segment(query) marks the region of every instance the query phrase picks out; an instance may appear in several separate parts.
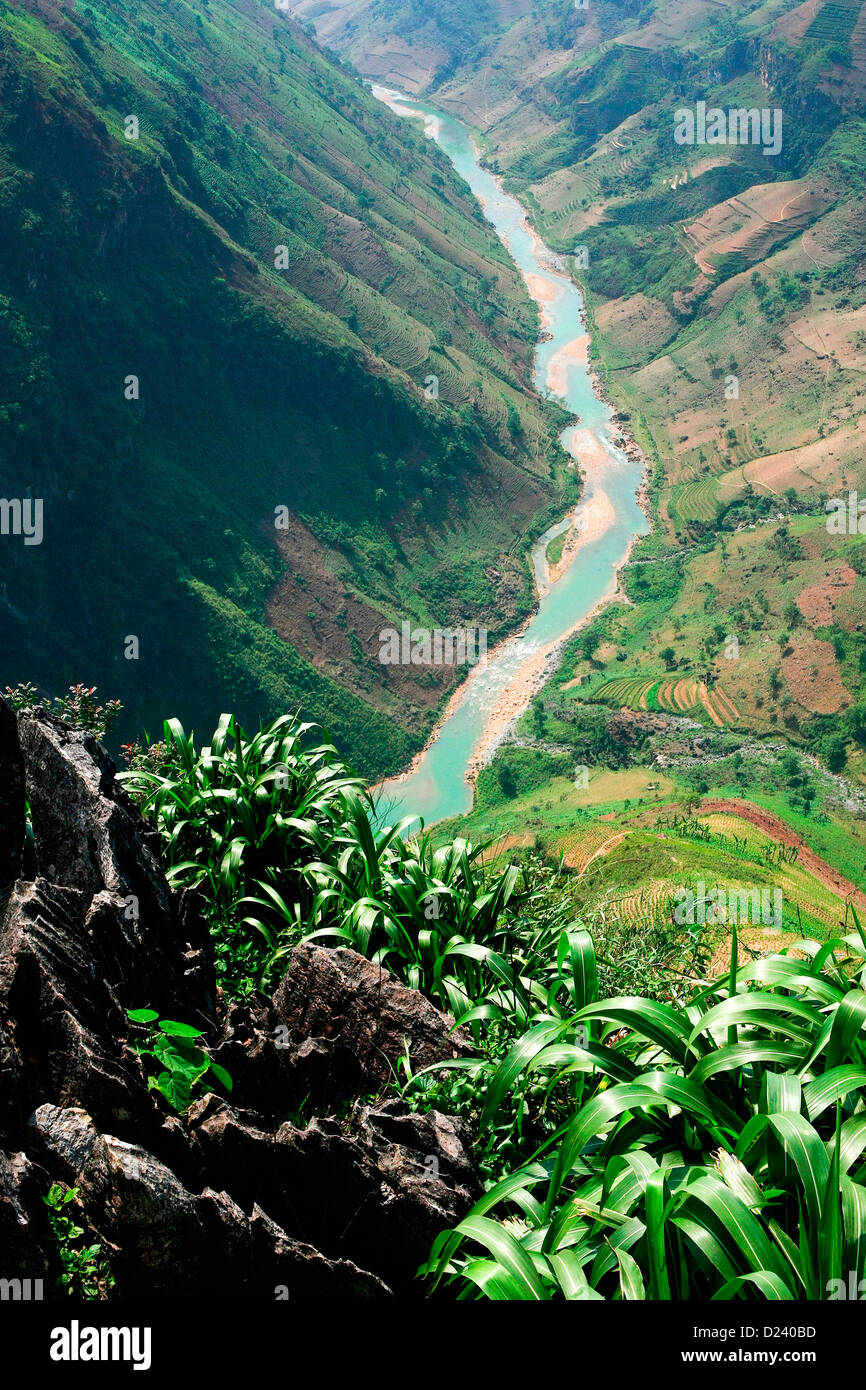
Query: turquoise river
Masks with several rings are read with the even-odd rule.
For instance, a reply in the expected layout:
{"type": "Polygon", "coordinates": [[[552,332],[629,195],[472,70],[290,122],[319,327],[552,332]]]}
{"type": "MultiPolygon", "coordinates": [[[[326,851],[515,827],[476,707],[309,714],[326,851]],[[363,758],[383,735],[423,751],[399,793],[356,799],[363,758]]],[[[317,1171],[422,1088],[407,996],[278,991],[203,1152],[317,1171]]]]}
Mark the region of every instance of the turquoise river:
{"type": "Polygon", "coordinates": [[[429,744],[406,775],[385,782],[378,789],[380,822],[411,813],[430,823],[470,811],[473,797],[470,774],[488,755],[529,702],[555,658],[556,647],[616,588],[616,573],[626,557],[634,537],[647,532],[647,521],[636,500],[643,468],[614,442],[617,431],[610,408],[596,393],[585,359],[582,294],[568,275],[555,270],[556,259],[535,233],[520,202],[503,190],[495,176],[481,166],[471,132],[460,120],[392,90],[374,84],[373,93],[399,115],[424,120],[428,136],[435,138],[479,201],[538,302],[548,338],[537,346],[535,385],[559,399],[580,421],[568,426],[561,439],[585,475],[585,486],[578,509],[539,539],[532,555],[539,595],[537,610],[520,635],[503,642],[475,668],[447,709],[429,744]],[[583,531],[582,543],[560,577],[549,584],[544,551],[551,538],[574,522],[583,531]]]}

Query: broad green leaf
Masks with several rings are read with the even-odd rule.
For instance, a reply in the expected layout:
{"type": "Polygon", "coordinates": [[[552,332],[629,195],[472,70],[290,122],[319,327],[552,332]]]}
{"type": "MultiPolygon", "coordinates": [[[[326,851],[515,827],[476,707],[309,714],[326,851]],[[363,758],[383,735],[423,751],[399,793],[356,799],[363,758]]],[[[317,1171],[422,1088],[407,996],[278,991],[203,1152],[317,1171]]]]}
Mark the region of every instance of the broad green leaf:
{"type": "Polygon", "coordinates": [[[581,1009],[595,1002],[597,991],[597,980],[595,948],[591,935],[583,929],[570,929],[562,934],[557,955],[558,974],[565,980],[574,1008],[581,1009]]]}
{"type": "Polygon", "coordinates": [[[172,1037],[194,1039],[202,1036],[202,1030],[195,1028],[190,1025],[173,1021],[163,1020],[159,1026],[161,1032],[172,1037]]]}
{"type": "Polygon", "coordinates": [[[533,1057],[546,1046],[562,1035],[565,1025],[558,1022],[549,1022],[537,1025],[524,1034],[495,1072],[489,1084],[482,1115],[482,1124],[489,1124],[505,1097],[533,1057]]]}
{"type": "Polygon", "coordinates": [[[688,1075],[691,1080],[703,1083],[722,1072],[738,1071],[757,1062],[772,1062],[784,1065],[797,1064],[802,1056],[802,1047],[790,1042],[769,1041],[765,1042],[742,1042],[721,1047],[700,1060],[688,1075]]]}
{"type": "Polygon", "coordinates": [[[739,1276],[726,1282],[712,1297],[714,1301],[725,1301],[735,1298],[747,1285],[757,1287],[768,1301],[793,1301],[794,1295],[783,1279],[777,1274],[765,1271],[758,1271],[739,1276]]]}
{"type": "Polygon", "coordinates": [[[650,1297],[654,1300],[670,1301],[671,1293],[667,1270],[667,1257],[665,1237],[665,1224],[668,1212],[667,1189],[665,1175],[660,1169],[650,1176],[647,1183],[645,1196],[646,1206],[646,1247],[648,1267],[650,1297]]]}
{"type": "Polygon", "coordinates": [[[233,1082],[231,1076],[222,1065],[211,1060],[209,1069],[223,1085],[227,1091],[231,1092],[233,1088],[233,1082]]]}
{"type": "Polygon", "coordinates": [[[830,1164],[825,1147],[816,1131],[803,1116],[791,1113],[769,1116],[769,1124],[784,1146],[785,1152],[791,1156],[799,1175],[810,1218],[816,1229],[820,1219],[830,1164]]]}
{"type": "Polygon", "coordinates": [[[752,1024],[771,1033],[779,1032],[788,1037],[803,1041],[808,1040],[810,1027],[821,1024],[821,1016],[814,1004],[789,996],[749,992],[725,1000],[708,1010],[689,1037],[690,1044],[702,1034],[728,1027],[733,1024],[743,1025],[752,1024]],[[796,1023],[787,1015],[791,1015],[802,1022],[796,1023]]]}
{"type": "Polygon", "coordinates": [[[862,1090],[866,1083],[866,1067],[850,1065],[843,1065],[829,1070],[804,1087],[804,1098],[809,1118],[813,1120],[818,1118],[827,1108],[855,1091],[862,1090]]]}
{"type": "Polygon", "coordinates": [[[866,1189],[843,1174],[841,1179],[843,1256],[841,1264],[844,1271],[853,1271],[857,1277],[858,1281],[866,1276],[866,1189]]]}
{"type": "Polygon", "coordinates": [[[724,1150],[720,1150],[718,1156],[718,1167],[723,1181],[739,1198],[746,1206],[753,1210],[760,1210],[764,1204],[764,1195],[758,1183],[738,1157],[724,1150]]]}
{"type": "Polygon", "coordinates": [[[487,1218],[470,1215],[456,1227],[457,1233],[474,1240],[485,1248],[511,1277],[516,1290],[515,1297],[522,1299],[544,1301],[549,1296],[529,1255],[505,1228],[487,1218]]]}
{"type": "Polygon", "coordinates": [[[640,1268],[637,1262],[627,1251],[620,1249],[615,1252],[619,1266],[620,1276],[620,1288],[621,1296],[624,1301],[643,1301],[646,1296],[644,1284],[640,1268]]]}
{"type": "Polygon", "coordinates": [[[848,992],[839,1005],[832,1026],[827,1052],[827,1064],[831,1069],[848,1060],[853,1062],[859,1060],[857,1055],[851,1055],[857,1041],[860,1045],[858,1051],[862,1053],[864,1040],[862,1033],[866,1023],[866,991],[858,989],[848,992]]]}
{"type": "Polygon", "coordinates": [[[762,1080],[760,1109],[764,1114],[781,1113],[791,1111],[799,1113],[802,1108],[802,1087],[799,1077],[788,1073],[779,1073],[771,1071],[764,1071],[762,1080]]]}
{"type": "Polygon", "coordinates": [[[738,1197],[716,1177],[705,1174],[689,1185],[687,1201],[693,1208],[702,1207],[718,1222],[718,1234],[726,1236],[735,1243],[750,1268],[744,1272],[765,1270],[776,1273],[788,1283],[787,1267],[770,1240],[761,1222],[738,1197]]]}
{"type": "Polygon", "coordinates": [[[843,1122],[841,1133],[840,1164],[841,1173],[847,1173],[866,1148],[866,1115],[854,1115],[843,1122]]]}
{"type": "Polygon", "coordinates": [[[578,1021],[585,1021],[592,1018],[601,1018],[632,1030],[663,1048],[671,1057],[679,1061],[685,1061],[691,1048],[688,1026],[679,1012],[671,1006],[657,1001],[638,997],[622,997],[601,1002],[582,1009],[578,1016],[578,1021]]]}
{"type": "Polygon", "coordinates": [[[549,1256],[549,1263],[564,1297],[570,1301],[604,1301],[603,1296],[590,1286],[576,1253],[570,1250],[564,1250],[549,1256]]]}
{"type": "Polygon", "coordinates": [[[144,1009],[128,1010],[127,1015],[132,1022],[144,1024],[155,1021],[160,1017],[156,1010],[145,1008],[144,1009]]]}

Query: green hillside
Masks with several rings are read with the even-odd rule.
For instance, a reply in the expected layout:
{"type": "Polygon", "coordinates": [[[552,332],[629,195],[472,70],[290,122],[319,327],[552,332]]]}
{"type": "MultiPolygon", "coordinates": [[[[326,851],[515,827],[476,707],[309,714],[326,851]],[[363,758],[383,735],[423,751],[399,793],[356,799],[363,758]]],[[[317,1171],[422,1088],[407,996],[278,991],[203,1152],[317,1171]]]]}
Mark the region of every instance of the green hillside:
{"type": "MultiPolygon", "coordinates": [[[[866,190],[866,0],[291,0],[291,12],[265,0],[0,0],[0,1251],[0,1298],[128,1302],[118,1327],[53,1329],[50,1359],[115,1360],[152,1322],[181,1298],[239,1303],[207,1356],[261,1345],[254,1305],[331,1300],[659,1303],[627,1340],[639,1374],[648,1359],[820,1363],[847,1344],[813,1309],[866,1291],[866,190]],[[429,756],[413,761],[460,678],[428,639],[412,664],[383,664],[384,628],[486,628],[487,644],[519,630],[452,707],[429,756]],[[473,183],[524,270],[525,280],[435,140],[375,100],[364,79],[390,83],[462,118],[493,178],[473,183]],[[776,147],[675,139],[679,116],[699,104],[784,117],[776,147]],[[118,777],[101,741],[111,735],[126,765],[118,777]]],[[[202,1369],[202,1338],[155,1339],[157,1358],[202,1369]]],[[[414,101],[463,170],[466,144],[414,101]]]]}
{"type": "Polygon", "coordinates": [[[291,19],[251,0],[210,0],[201,6],[116,0],[79,7],[29,0],[0,8],[0,398],[3,402],[0,495],[43,499],[45,536],[40,547],[3,536],[0,620],[4,682],[32,679],[56,690],[85,676],[124,701],[127,732],[156,726],[167,702],[197,728],[231,705],[251,720],[301,706],[321,720],[367,772],[394,769],[418,743],[454,678],[448,669],[425,674],[380,666],[378,633],[404,619],[507,629],[532,603],[526,542],[560,494],[559,413],[526,392],[538,317],[521,281],[475,203],[436,148],[382,108],[291,19]],[[442,383],[438,401],[424,394],[431,374],[442,383]]]}
{"type": "MultiPolygon", "coordinates": [[[[637,4],[596,3],[580,12],[567,0],[545,0],[503,26],[488,25],[486,48],[467,48],[454,69],[435,73],[421,90],[472,124],[490,165],[527,206],[546,244],[569,258],[581,246],[586,256],[567,260],[586,295],[593,361],[606,394],[647,457],[653,528],[622,575],[622,597],[567,646],[564,661],[479,780],[475,810],[459,832],[502,839],[507,849],[542,850],[579,875],[578,901],[629,935],[637,922],[666,924],[677,876],[690,878],[693,850],[667,849],[671,818],[691,820],[712,800],[760,806],[844,875],[825,927],[866,871],[862,787],[866,778],[866,720],[864,716],[866,569],[860,536],[828,534],[823,514],[828,498],[866,491],[863,440],[866,423],[866,281],[862,258],[866,16],[861,7],[818,6],[809,18],[793,0],[737,5],[698,0],[637,4]],[[682,146],[673,139],[675,112],[700,100],[724,110],[765,106],[782,110],[784,138],[772,159],[752,145],[682,146]],[[590,769],[592,792],[574,784],[574,765],[590,769]],[[612,839],[586,877],[582,859],[612,839]]],[[[363,69],[381,71],[386,53],[399,65],[406,6],[353,6],[356,29],[333,37],[363,69]]],[[[744,834],[742,822],[701,842],[697,877],[738,882],[724,839],[744,834]]],[[[789,907],[818,932],[825,886],[786,886],[789,907]]],[[[756,856],[767,883],[779,880],[761,845],[756,856]]]]}

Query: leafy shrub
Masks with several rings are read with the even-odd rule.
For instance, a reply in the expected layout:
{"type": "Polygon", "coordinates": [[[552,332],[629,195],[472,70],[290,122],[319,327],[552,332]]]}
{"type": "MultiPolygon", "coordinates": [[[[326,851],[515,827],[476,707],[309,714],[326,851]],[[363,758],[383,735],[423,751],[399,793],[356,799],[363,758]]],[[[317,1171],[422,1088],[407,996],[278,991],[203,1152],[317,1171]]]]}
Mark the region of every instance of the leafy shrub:
{"type": "Polygon", "coordinates": [[[19,683],[15,688],[7,687],[4,692],[5,697],[16,712],[43,708],[56,717],[65,721],[71,728],[89,733],[101,740],[108,734],[123,708],[119,700],[110,700],[104,705],[96,704],[96,687],[87,687],[81,684],[70,686],[67,695],[40,700],[36,687],[30,682],[23,684],[19,683]]]}
{"type": "Polygon", "coordinates": [[[210,1072],[228,1091],[232,1091],[232,1080],[225,1068],[213,1061],[198,1041],[202,1036],[202,1031],[184,1023],[159,1019],[157,1012],[150,1009],[128,1010],[128,1018],[132,1023],[150,1026],[147,1042],[135,1042],[131,1045],[144,1062],[158,1068],[157,1074],[148,1077],[148,1087],[159,1091],[179,1113],[188,1108],[193,1098],[192,1091],[210,1072]]]}
{"type": "Polygon", "coordinates": [[[627,567],[622,572],[623,589],[629,599],[636,603],[650,602],[662,599],[672,604],[679,593],[683,579],[682,565],[675,561],[660,561],[652,564],[627,567]]]}
{"type": "Polygon", "coordinates": [[[84,1227],[76,1225],[72,1218],[65,1214],[65,1208],[78,1198],[78,1188],[66,1189],[56,1182],[41,1199],[48,1208],[48,1216],[61,1267],[57,1282],[60,1289],[68,1295],[90,1301],[105,1297],[115,1282],[105,1259],[101,1254],[102,1246],[98,1243],[73,1249],[73,1245],[84,1233],[84,1227]]]}
{"type": "MultiPolygon", "coordinates": [[[[477,806],[495,805],[506,799],[512,799],[547,786],[553,777],[565,775],[573,770],[573,762],[566,758],[553,755],[542,749],[517,747],[506,745],[499,749],[493,763],[482,770],[478,783],[477,806]]],[[[543,725],[539,735],[544,736],[543,725]]]]}

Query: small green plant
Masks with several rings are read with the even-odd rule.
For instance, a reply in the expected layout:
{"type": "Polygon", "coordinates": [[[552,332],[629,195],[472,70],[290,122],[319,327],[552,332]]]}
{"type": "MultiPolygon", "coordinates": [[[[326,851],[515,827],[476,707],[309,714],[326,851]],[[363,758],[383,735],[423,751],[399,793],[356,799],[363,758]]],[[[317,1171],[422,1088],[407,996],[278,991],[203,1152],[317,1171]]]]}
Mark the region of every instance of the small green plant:
{"type": "Polygon", "coordinates": [[[29,711],[38,707],[44,708],[56,717],[65,721],[74,729],[86,732],[101,740],[107,735],[123,708],[119,700],[110,700],[104,705],[97,704],[95,699],[97,688],[79,685],[70,686],[67,695],[43,699],[39,697],[36,686],[29,682],[15,687],[5,687],[4,696],[16,712],[29,711]]]}
{"type": "Polygon", "coordinates": [[[201,1083],[206,1074],[211,1073],[228,1092],[232,1090],[232,1080],[226,1069],[212,1060],[208,1053],[199,1043],[202,1032],[188,1024],[159,1018],[157,1011],[148,1008],[128,1011],[129,1021],[149,1027],[146,1041],[132,1043],[145,1064],[149,1063],[159,1069],[156,1074],[148,1077],[148,1087],[160,1092],[178,1112],[186,1111],[192,1101],[194,1088],[201,1083]]]}
{"type": "Polygon", "coordinates": [[[106,1297],[108,1292],[115,1284],[106,1260],[101,1254],[102,1248],[99,1243],[74,1249],[72,1243],[84,1235],[84,1230],[63,1210],[78,1197],[78,1188],[66,1189],[56,1182],[42,1198],[49,1210],[48,1214],[62,1269],[57,1281],[58,1286],[69,1295],[91,1301],[106,1297]]]}

